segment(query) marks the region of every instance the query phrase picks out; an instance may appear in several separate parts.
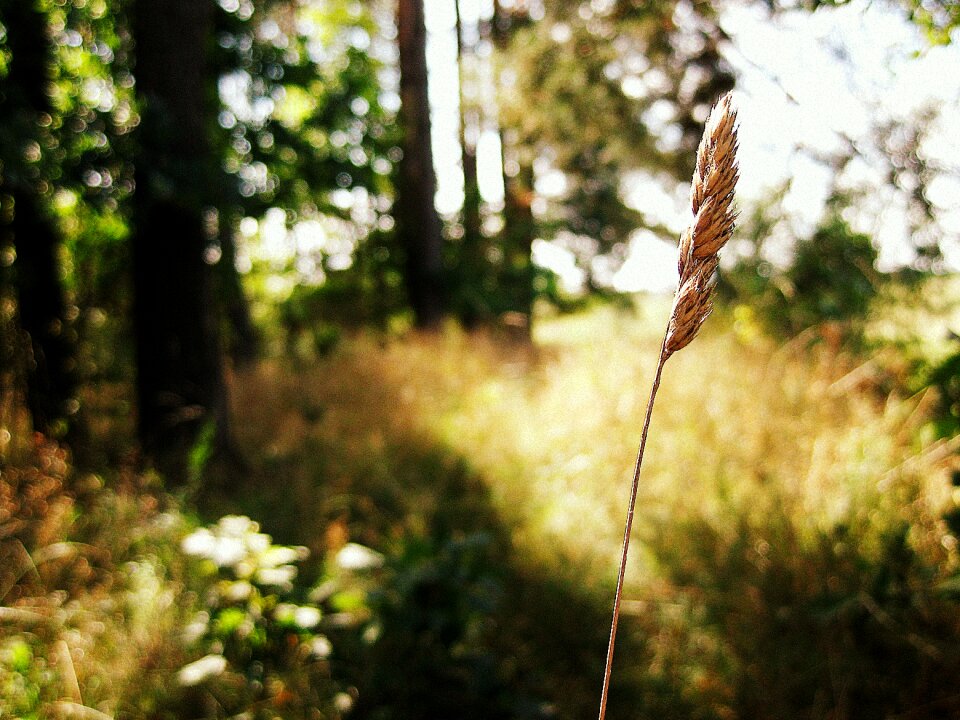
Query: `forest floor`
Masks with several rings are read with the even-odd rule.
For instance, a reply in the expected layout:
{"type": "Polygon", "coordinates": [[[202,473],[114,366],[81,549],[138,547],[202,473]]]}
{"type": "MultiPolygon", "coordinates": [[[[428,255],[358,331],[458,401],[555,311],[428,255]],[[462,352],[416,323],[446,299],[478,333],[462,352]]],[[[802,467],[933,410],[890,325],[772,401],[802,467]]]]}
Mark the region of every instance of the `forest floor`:
{"type": "MultiPolygon", "coordinates": [[[[241,448],[251,448],[246,482],[207,497],[204,507],[211,516],[240,511],[258,518],[279,540],[306,545],[319,555],[348,539],[405,558],[413,538],[440,554],[447,543],[479,533],[495,545],[486,561],[500,567],[506,612],[495,614],[501,631],[515,636],[495,653],[530,653],[515,664],[538,665],[549,679],[537,687],[570,717],[588,717],[594,710],[633,463],[668,304],[653,298],[630,312],[609,308],[538,322],[533,348],[455,331],[394,341],[358,336],[319,364],[272,361],[233,376],[234,433],[241,448]]],[[[822,652],[823,634],[776,619],[785,606],[819,603],[825,578],[834,583],[832,603],[857,602],[869,574],[889,561],[886,545],[906,527],[924,568],[949,573],[951,536],[939,519],[954,506],[950,477],[957,442],[935,438],[929,421],[936,394],[907,392],[890,375],[901,370],[894,354],[850,354],[814,332],[778,346],[743,315],[715,320],[697,343],[668,361],[654,415],[638,500],[617,676],[634,706],[674,715],[681,706],[723,716],[740,703],[787,717],[795,710],[786,696],[778,710],[760,688],[803,667],[802,652],[822,652]],[[772,662],[764,656],[785,639],[799,646],[772,662]],[[735,687],[745,677],[755,695],[737,699],[735,687]]]]}
{"type": "MultiPolygon", "coordinates": [[[[376,591],[381,633],[362,667],[347,668],[360,688],[355,717],[589,717],[595,713],[632,466],[668,304],[652,298],[630,312],[605,306],[588,313],[540,320],[532,347],[456,330],[390,340],[364,333],[344,340],[329,356],[315,360],[273,359],[231,373],[232,431],[240,461],[218,471],[194,501],[204,522],[232,513],[251,516],[279,543],[307,546],[316,560],[301,571],[305,587],[322,576],[323,560],[350,541],[373,548],[386,559],[385,580],[376,591]]],[[[937,394],[905,390],[902,351],[855,354],[812,332],[780,345],[760,333],[748,313],[714,317],[698,341],[668,361],[643,468],[609,717],[876,717],[933,697],[932,714],[958,709],[937,678],[960,667],[956,603],[943,589],[957,583],[957,543],[946,517],[956,514],[956,439],[939,437],[932,421],[937,394]]],[[[119,500],[71,499],[50,519],[57,494],[41,497],[40,535],[14,528],[30,551],[82,537],[89,548],[86,576],[70,565],[68,582],[95,587],[97,602],[122,590],[138,610],[101,618],[88,602],[70,636],[76,644],[93,621],[112,641],[85,643],[87,657],[76,660],[76,695],[124,717],[160,717],[129,696],[166,683],[157,667],[189,659],[160,648],[184,620],[175,547],[186,527],[167,512],[164,497],[123,493],[138,483],[122,474],[110,479],[119,500]],[[140,675],[120,659],[132,652],[140,659],[140,675]]],[[[25,670],[4,676],[22,645],[0,636],[0,683],[43,697],[42,678],[25,670]]],[[[76,489],[61,455],[44,451],[40,475],[76,489]]],[[[35,588],[8,593],[6,606],[39,607],[35,588]]],[[[36,636],[32,652],[66,647],[60,632],[36,636]]],[[[104,481],[92,475],[80,483],[94,497],[104,481]]]]}

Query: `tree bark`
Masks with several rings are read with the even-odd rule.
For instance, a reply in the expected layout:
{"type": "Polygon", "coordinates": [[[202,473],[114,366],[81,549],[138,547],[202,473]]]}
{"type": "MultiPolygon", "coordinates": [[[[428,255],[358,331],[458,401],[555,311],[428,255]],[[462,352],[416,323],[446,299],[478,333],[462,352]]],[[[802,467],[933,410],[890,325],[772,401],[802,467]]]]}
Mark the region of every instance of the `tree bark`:
{"type": "Polygon", "coordinates": [[[532,165],[521,163],[518,172],[511,177],[504,173],[505,202],[502,238],[504,258],[504,278],[513,311],[523,317],[523,322],[513,324],[529,339],[532,332],[533,308],[535,298],[534,281],[534,268],[532,258],[532,244],[536,234],[536,225],[532,207],[534,175],[532,165]]]}
{"type": "Polygon", "coordinates": [[[236,255],[235,228],[231,218],[226,218],[226,223],[221,227],[220,234],[221,257],[217,265],[218,271],[218,290],[223,302],[229,331],[228,351],[234,362],[240,364],[250,363],[256,359],[260,350],[261,338],[251,319],[250,305],[236,268],[236,255]]]}
{"type": "Polygon", "coordinates": [[[459,87],[459,141],[461,148],[461,161],[464,179],[464,200],[462,212],[463,234],[458,255],[458,280],[461,298],[459,310],[460,318],[466,327],[473,327],[483,319],[489,320],[489,302],[485,302],[484,280],[488,274],[486,270],[488,262],[485,256],[484,240],[481,229],[481,199],[478,180],[477,145],[482,123],[482,112],[475,98],[465,89],[471,81],[476,82],[476,67],[471,78],[467,61],[471,58],[476,59],[475,47],[468,47],[465,40],[459,0],[454,0],[456,11],[456,26],[459,87]]]}
{"type": "MultiPolygon", "coordinates": [[[[499,237],[504,258],[501,281],[512,312],[520,316],[519,321],[511,323],[519,336],[528,341],[532,336],[533,307],[535,298],[532,244],[536,234],[536,222],[532,210],[534,175],[532,163],[511,147],[501,124],[500,129],[501,151],[501,162],[504,190],[504,227],[499,237]],[[511,153],[516,156],[509,161],[511,153]],[[515,166],[511,172],[510,165],[515,166]]],[[[492,34],[494,46],[503,52],[510,40],[510,20],[505,14],[499,0],[495,0],[492,22],[492,34]]]]}
{"type": "Polygon", "coordinates": [[[417,325],[422,328],[434,328],[439,325],[445,312],[441,226],[434,202],[436,183],[431,144],[431,128],[426,59],[426,35],[423,0],[398,0],[397,20],[400,70],[400,90],[401,98],[400,121],[403,131],[403,157],[400,163],[394,212],[398,235],[406,254],[406,284],[410,303],[414,311],[417,325]]]}
{"type": "Polygon", "coordinates": [[[456,10],[456,24],[460,97],[460,110],[459,137],[462,154],[462,166],[464,177],[464,191],[465,195],[463,209],[464,245],[479,245],[481,241],[480,199],[477,163],[477,143],[481,126],[481,112],[476,102],[465,90],[465,86],[471,81],[466,65],[469,56],[475,56],[475,49],[466,47],[459,0],[455,0],[456,10]]]}
{"type": "Polygon", "coordinates": [[[29,354],[26,367],[27,402],[35,430],[49,435],[62,436],[68,428],[62,423],[77,410],[73,400],[76,388],[73,330],[67,320],[57,258],[60,240],[52,220],[44,214],[38,196],[28,187],[19,187],[12,192],[13,216],[10,226],[17,254],[15,269],[19,323],[29,337],[29,354]]]}
{"type": "Polygon", "coordinates": [[[213,88],[206,54],[213,35],[214,5],[212,0],[140,0],[135,4],[136,78],[143,108],[139,134],[132,243],[139,433],[145,455],[174,483],[188,479],[188,455],[211,423],[217,432],[207,438],[220,438],[227,418],[217,316],[213,293],[213,268],[203,260],[208,242],[201,213],[215,175],[208,136],[213,88]]]}
{"type": "Polygon", "coordinates": [[[62,435],[68,428],[62,422],[76,411],[75,345],[67,315],[58,259],[61,239],[53,219],[48,215],[43,199],[44,182],[41,162],[24,161],[24,150],[29,143],[41,143],[40,115],[51,110],[47,93],[51,47],[44,14],[31,3],[8,1],[2,3],[3,19],[8,28],[8,46],[11,57],[8,74],[0,83],[0,106],[7,132],[13,134],[15,146],[0,151],[3,162],[0,178],[0,232],[17,251],[13,274],[16,291],[19,326],[25,332],[26,358],[26,398],[35,429],[46,434],[62,435]]]}

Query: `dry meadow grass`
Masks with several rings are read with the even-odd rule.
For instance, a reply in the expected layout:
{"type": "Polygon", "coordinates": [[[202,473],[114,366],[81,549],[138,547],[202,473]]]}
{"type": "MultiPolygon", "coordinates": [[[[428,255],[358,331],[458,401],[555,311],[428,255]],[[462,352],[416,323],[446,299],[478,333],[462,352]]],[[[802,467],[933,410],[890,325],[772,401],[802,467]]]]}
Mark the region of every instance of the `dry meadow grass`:
{"type": "MultiPolygon", "coordinates": [[[[380,343],[364,336],[317,366],[295,368],[271,362],[235,379],[236,433],[242,447],[264,448],[266,458],[290,470],[283,487],[302,493],[301,501],[314,508],[330,494],[363,490],[363,473],[353,472],[389,448],[430,443],[465,459],[485,482],[495,508],[508,519],[523,550],[545,559],[572,558],[607,576],[618,545],[626,487],[668,303],[652,298],[631,314],[607,308],[586,315],[542,320],[536,330],[536,351],[503,347],[488,337],[455,332],[380,343]],[[313,442],[329,455],[311,460],[302,453],[313,442]],[[316,487],[316,461],[333,472],[316,487]]],[[[810,350],[802,342],[779,347],[762,338],[747,339],[725,329],[722,320],[706,330],[696,352],[677,354],[664,377],[654,413],[635,530],[641,541],[650,540],[663,524],[694,516],[715,523],[720,530],[736,515],[761,521],[771,505],[781,506],[803,532],[822,530],[857,517],[916,517],[929,519],[930,547],[946,542],[934,520],[952,500],[948,476],[954,462],[944,443],[924,434],[928,397],[886,394],[857,374],[858,359],[823,348],[810,350]]],[[[640,586],[657,573],[639,566],[629,577],[640,586]]],[[[640,566],[654,562],[641,551],[635,561],[640,566]]]]}
{"type": "MultiPolygon", "coordinates": [[[[704,329],[695,351],[676,354],[663,378],[645,458],[610,710],[610,717],[793,718],[883,717],[890,708],[911,709],[914,717],[943,717],[960,709],[943,678],[960,669],[956,638],[957,540],[942,517],[957,509],[960,493],[952,484],[958,440],[935,438],[929,420],[937,399],[928,391],[911,397],[879,374],[875,363],[803,337],[781,346],[754,333],[737,318],[720,315],[704,329]]],[[[645,297],[632,312],[603,307],[578,315],[541,319],[532,349],[457,331],[392,339],[359,334],[316,363],[271,360],[233,376],[233,433],[247,466],[201,504],[205,514],[248,513],[280,542],[308,545],[317,559],[348,540],[383,550],[400,574],[412,554],[437,552],[454,572],[463,551],[478,564],[471,588],[499,581],[493,620],[471,611],[464,622],[508,689],[522,686],[553,702],[559,718],[593,715],[631,465],[670,300],[645,297]],[[479,551],[464,550],[479,531],[489,538],[479,551]]],[[[150,494],[97,490],[98,478],[71,477],[68,495],[57,449],[47,448],[33,476],[6,474],[0,528],[47,559],[37,582],[24,578],[1,601],[5,612],[38,611],[48,618],[33,638],[52,653],[37,670],[56,697],[71,698],[65,655],[56,666],[56,648],[68,647],[85,704],[145,718],[179,652],[169,643],[179,624],[175,529],[150,494]],[[14,527],[27,486],[35,487],[33,536],[14,527]],[[76,495],[89,482],[90,497],[76,495]]],[[[4,653],[21,648],[8,634],[4,653]]],[[[402,611],[418,612],[414,595],[402,611]]],[[[436,667],[422,667],[427,686],[436,667]]]]}
{"type": "MultiPolygon", "coordinates": [[[[662,381],[643,470],[624,605],[625,644],[613,677],[623,683],[655,681],[672,688],[669,703],[686,702],[707,717],[789,717],[817,702],[827,717],[857,717],[845,708],[871,675],[870,700],[887,707],[909,691],[869,664],[876,653],[900,654],[915,665],[952,666],[949,640],[959,629],[938,588],[957,572],[956,540],[941,519],[960,500],[949,479],[956,466],[957,441],[936,439],[929,430],[930,393],[906,396],[864,370],[863,359],[805,338],[779,346],[720,316],[705,329],[694,353],[677,353],[662,381]],[[823,697],[798,699],[806,689],[832,685],[823,697]]],[[[382,342],[361,336],[319,365],[298,368],[274,362],[235,379],[238,436],[244,446],[266,448],[270,458],[260,471],[285,478],[272,504],[280,537],[322,549],[349,536],[380,548],[406,533],[424,532],[434,516],[446,514],[449,531],[497,522],[517,557],[609,604],[634,452],[670,301],[648,297],[631,313],[604,307],[584,315],[546,318],[537,325],[535,350],[517,349],[487,337],[456,332],[382,342]],[[311,536],[311,525],[325,529],[323,537],[311,536]]],[[[589,715],[600,668],[590,666],[560,684],[561,706],[589,715]]],[[[531,610],[549,628],[577,622],[575,618],[544,615],[531,610]]],[[[602,640],[595,636],[582,654],[602,655],[602,640]]]]}

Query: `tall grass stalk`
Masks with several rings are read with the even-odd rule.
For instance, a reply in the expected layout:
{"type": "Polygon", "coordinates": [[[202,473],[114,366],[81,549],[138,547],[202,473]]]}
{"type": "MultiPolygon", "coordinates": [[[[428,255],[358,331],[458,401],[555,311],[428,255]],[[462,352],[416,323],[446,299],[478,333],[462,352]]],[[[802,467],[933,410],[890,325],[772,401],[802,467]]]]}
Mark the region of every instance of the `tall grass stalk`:
{"type": "Polygon", "coordinates": [[[685,347],[695,338],[712,309],[712,299],[720,250],[732,236],[736,214],[732,207],[736,183],[738,178],[736,113],[729,92],[712,109],[698,148],[696,165],[691,186],[691,206],[693,218],[679,240],[679,282],[670,317],[660,350],[656,372],[646,410],[638,453],[634,469],[620,560],[600,704],[599,720],[605,719],[616,636],[619,619],[628,553],[642,464],[652,413],[664,366],[671,355],[685,347]]]}

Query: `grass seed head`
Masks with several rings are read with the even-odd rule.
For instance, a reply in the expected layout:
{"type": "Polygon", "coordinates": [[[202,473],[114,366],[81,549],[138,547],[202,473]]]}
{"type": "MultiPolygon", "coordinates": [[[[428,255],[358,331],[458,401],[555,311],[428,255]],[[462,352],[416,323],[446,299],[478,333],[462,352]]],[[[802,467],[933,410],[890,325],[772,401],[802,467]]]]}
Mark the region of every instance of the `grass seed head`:
{"type": "Polygon", "coordinates": [[[694,217],[680,239],[678,267],[680,280],[668,328],[665,351],[668,355],[681,349],[692,341],[712,309],[712,295],[719,252],[732,236],[736,215],[733,207],[734,191],[740,173],[736,157],[738,146],[735,112],[729,92],[714,107],[707,121],[699,147],[691,188],[691,207],[694,217]]]}

